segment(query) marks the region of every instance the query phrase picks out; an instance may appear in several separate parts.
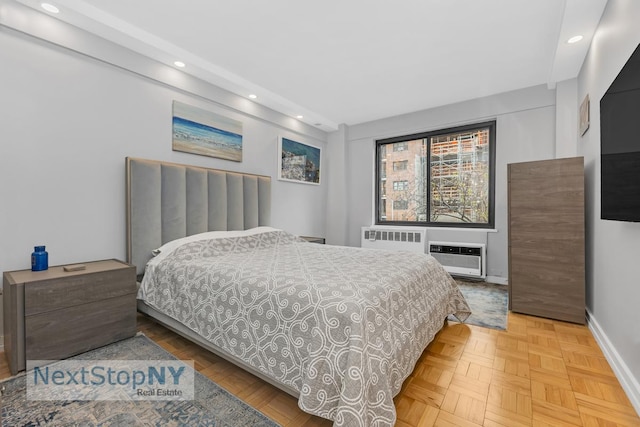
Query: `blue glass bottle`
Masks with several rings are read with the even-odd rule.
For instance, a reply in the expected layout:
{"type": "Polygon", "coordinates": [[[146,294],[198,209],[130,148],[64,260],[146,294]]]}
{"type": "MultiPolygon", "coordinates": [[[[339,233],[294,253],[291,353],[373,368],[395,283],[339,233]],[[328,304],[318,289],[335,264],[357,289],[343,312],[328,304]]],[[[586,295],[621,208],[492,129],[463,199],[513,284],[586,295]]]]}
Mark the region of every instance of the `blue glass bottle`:
{"type": "Polygon", "coordinates": [[[48,254],[45,249],[45,246],[35,246],[34,251],[31,256],[32,271],[42,271],[48,269],[48,254]]]}

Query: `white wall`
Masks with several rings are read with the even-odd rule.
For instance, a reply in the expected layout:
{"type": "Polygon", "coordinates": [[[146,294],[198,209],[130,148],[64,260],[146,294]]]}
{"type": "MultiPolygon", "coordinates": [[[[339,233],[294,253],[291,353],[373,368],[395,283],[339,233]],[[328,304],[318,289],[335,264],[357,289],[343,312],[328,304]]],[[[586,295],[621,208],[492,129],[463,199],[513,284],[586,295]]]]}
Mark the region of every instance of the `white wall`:
{"type": "Polygon", "coordinates": [[[577,101],[578,86],[576,78],[557,83],[556,88],[556,148],[555,157],[560,158],[573,157],[578,156],[578,150],[577,146],[578,140],[579,107],[577,101]]]}
{"type": "MultiPolygon", "coordinates": [[[[497,123],[496,178],[496,197],[495,232],[486,233],[475,230],[455,231],[429,230],[427,239],[476,242],[488,241],[487,272],[494,280],[505,282],[508,275],[507,262],[507,213],[506,196],[507,192],[506,177],[507,163],[555,158],[555,90],[550,90],[545,86],[534,87],[390,118],[348,127],[347,137],[347,173],[348,215],[346,227],[348,235],[347,244],[360,247],[360,227],[373,224],[374,218],[374,170],[375,140],[495,119],[497,123]],[[479,232],[484,236],[478,237],[479,232]]],[[[328,204],[336,203],[333,194],[329,194],[328,204]]]]}
{"type": "Polygon", "coordinates": [[[0,14],[0,130],[0,271],[29,268],[33,245],[47,245],[50,265],[72,263],[108,258],[125,259],[125,156],[141,157],[272,176],[272,224],[294,233],[324,236],[325,230],[326,185],[314,186],[276,180],[277,137],[281,135],[326,148],[325,133],[161,64],[149,60],[75,28],[18,5],[11,10],[4,4],[0,14]],[[171,151],[171,124],[173,99],[243,122],[243,159],[242,163],[171,151]],[[48,41],[16,31],[12,28],[43,37],[48,41]]]}
{"type": "Polygon", "coordinates": [[[325,171],[327,172],[324,176],[332,202],[327,204],[326,210],[327,214],[326,221],[327,226],[326,233],[326,243],[336,245],[345,245],[347,238],[347,220],[348,216],[347,205],[348,196],[347,192],[348,188],[345,184],[347,180],[346,174],[348,169],[346,146],[348,127],[342,123],[338,130],[328,135],[325,171]]]}
{"type": "Polygon", "coordinates": [[[638,412],[640,412],[640,281],[638,273],[638,247],[640,243],[640,223],[617,222],[600,219],[600,100],[640,41],[640,2],[636,0],[609,0],[587,57],[578,78],[578,103],[589,93],[591,101],[591,117],[590,128],[580,140],[578,146],[579,154],[584,155],[586,167],[587,273],[587,306],[590,313],[591,325],[600,336],[602,344],[610,344],[605,348],[616,372],[638,412]]]}

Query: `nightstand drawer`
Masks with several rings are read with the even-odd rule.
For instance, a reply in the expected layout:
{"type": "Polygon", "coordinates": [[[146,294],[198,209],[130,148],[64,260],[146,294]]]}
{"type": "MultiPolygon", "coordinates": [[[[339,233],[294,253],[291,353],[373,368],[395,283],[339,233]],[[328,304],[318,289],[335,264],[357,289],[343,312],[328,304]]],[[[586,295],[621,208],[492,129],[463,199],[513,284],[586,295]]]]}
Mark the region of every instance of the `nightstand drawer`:
{"type": "Polygon", "coordinates": [[[63,359],[134,335],[136,331],[136,301],[135,294],[131,294],[80,305],[61,310],[25,317],[26,360],[54,360],[63,359]]]}
{"type": "Polygon", "coordinates": [[[25,316],[29,316],[102,300],[136,292],[134,267],[76,275],[29,283],[25,284],[25,316]]]}
{"type": "Polygon", "coordinates": [[[303,239],[311,243],[325,244],[325,238],[321,237],[309,236],[299,236],[303,239]]]}

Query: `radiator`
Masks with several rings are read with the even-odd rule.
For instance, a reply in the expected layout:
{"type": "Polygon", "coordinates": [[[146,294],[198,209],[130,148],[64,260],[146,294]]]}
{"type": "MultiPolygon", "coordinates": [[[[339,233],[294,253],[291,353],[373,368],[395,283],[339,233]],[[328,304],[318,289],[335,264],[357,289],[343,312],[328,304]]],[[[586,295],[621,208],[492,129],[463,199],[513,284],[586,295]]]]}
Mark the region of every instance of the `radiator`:
{"type": "Polygon", "coordinates": [[[366,248],[371,248],[391,250],[401,250],[425,253],[426,229],[419,228],[417,229],[409,229],[405,227],[401,229],[380,228],[372,227],[362,227],[361,232],[361,247],[366,248]]]}
{"type": "Polygon", "coordinates": [[[486,248],[485,244],[452,242],[428,241],[428,253],[438,260],[451,275],[456,275],[474,278],[486,278],[486,248]]]}

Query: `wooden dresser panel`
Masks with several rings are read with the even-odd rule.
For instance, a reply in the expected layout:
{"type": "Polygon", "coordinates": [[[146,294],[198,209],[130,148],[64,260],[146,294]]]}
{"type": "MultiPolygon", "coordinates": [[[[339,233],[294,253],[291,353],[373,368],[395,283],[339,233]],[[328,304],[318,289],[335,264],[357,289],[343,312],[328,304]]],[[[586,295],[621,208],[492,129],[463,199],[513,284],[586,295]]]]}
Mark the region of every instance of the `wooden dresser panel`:
{"type": "Polygon", "coordinates": [[[585,271],[584,174],[583,157],[512,164],[508,165],[509,247],[509,302],[511,311],[585,324],[585,271]]]}
{"type": "Polygon", "coordinates": [[[53,360],[62,359],[136,335],[136,303],[135,294],[130,294],[104,300],[69,307],[63,310],[52,311],[32,316],[25,317],[26,360],[53,360]]]}
{"type": "Polygon", "coordinates": [[[67,277],[62,277],[30,283],[25,288],[25,317],[46,312],[59,310],[63,308],[103,300],[137,292],[135,282],[131,280],[131,271],[127,269],[119,269],[67,277]]]}

